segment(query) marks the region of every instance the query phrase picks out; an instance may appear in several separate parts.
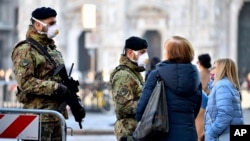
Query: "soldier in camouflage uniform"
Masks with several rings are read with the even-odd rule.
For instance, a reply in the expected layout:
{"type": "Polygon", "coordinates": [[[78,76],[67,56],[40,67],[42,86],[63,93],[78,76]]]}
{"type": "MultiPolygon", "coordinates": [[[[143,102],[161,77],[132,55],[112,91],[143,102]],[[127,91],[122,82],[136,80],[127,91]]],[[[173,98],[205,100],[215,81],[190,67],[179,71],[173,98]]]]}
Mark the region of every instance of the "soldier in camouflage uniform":
{"type": "MultiPolygon", "coordinates": [[[[13,50],[12,55],[12,60],[14,68],[15,77],[18,84],[18,90],[17,97],[20,102],[24,104],[23,108],[28,109],[43,109],[59,111],[67,118],[68,118],[67,112],[65,106],[63,109],[59,109],[59,106],[65,101],[64,97],[68,91],[66,86],[61,83],[61,77],[53,75],[54,71],[59,65],[64,63],[61,53],[57,49],[52,38],[55,37],[58,32],[56,25],[56,17],[57,13],[54,9],[47,7],[36,8],[32,13],[31,24],[28,29],[26,36],[26,40],[20,42],[16,44],[13,50]],[[34,41],[39,44],[33,44],[30,40],[34,41]],[[46,57],[46,52],[48,54],[46,57]],[[44,49],[47,51],[42,50],[44,49]]],[[[41,140],[46,141],[58,141],[62,140],[61,129],[61,125],[59,119],[55,116],[47,114],[43,114],[41,117],[42,124],[41,135],[41,140]]]]}
{"type": "Polygon", "coordinates": [[[120,61],[120,65],[115,68],[111,74],[110,80],[112,88],[112,98],[114,102],[117,121],[115,123],[114,132],[118,141],[128,140],[131,139],[132,134],[135,129],[137,125],[137,122],[135,118],[135,112],[138,100],[140,96],[144,82],[141,74],[145,69],[146,63],[148,62],[147,45],[148,47],[146,40],[133,36],[126,40],[125,45],[124,52],[121,56],[120,61]]]}

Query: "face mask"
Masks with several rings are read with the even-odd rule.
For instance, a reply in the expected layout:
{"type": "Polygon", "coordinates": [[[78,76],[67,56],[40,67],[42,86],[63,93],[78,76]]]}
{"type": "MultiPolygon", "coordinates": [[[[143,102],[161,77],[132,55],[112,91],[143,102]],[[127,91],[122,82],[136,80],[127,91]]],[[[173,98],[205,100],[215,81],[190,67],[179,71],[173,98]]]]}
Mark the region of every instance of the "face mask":
{"type": "Polygon", "coordinates": [[[149,60],[148,53],[147,52],[143,53],[143,54],[139,56],[137,63],[138,63],[138,66],[146,68],[146,66],[149,60]]]}
{"type": "Polygon", "coordinates": [[[54,24],[54,25],[48,27],[47,36],[49,38],[54,38],[59,32],[57,25],[54,24]]]}
{"type": "Polygon", "coordinates": [[[48,38],[54,38],[59,32],[59,30],[56,24],[52,25],[53,26],[48,26],[48,24],[46,24],[39,20],[33,17],[32,18],[32,19],[38,22],[44,26],[47,26],[48,27],[48,31],[46,32],[44,32],[38,31],[39,34],[46,34],[48,38]]]}

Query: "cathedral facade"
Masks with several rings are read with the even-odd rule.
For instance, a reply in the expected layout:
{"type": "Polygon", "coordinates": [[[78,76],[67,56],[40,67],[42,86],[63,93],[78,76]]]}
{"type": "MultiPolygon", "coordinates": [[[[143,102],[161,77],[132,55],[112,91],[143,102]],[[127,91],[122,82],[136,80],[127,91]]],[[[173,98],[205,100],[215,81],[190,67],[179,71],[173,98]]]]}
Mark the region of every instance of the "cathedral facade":
{"type": "Polygon", "coordinates": [[[245,69],[250,71],[250,63],[248,64],[247,52],[250,53],[250,49],[247,48],[250,43],[250,27],[248,26],[250,21],[247,14],[250,10],[249,0],[146,0],[139,0],[135,1],[131,0],[55,0],[32,1],[28,0],[19,0],[18,9],[18,22],[17,26],[18,40],[24,39],[27,28],[30,23],[31,13],[35,8],[43,6],[48,6],[57,10],[57,14],[58,25],[60,29],[60,34],[55,39],[60,51],[62,51],[65,61],[66,66],[70,66],[72,62],[75,63],[75,69],[79,71],[83,76],[87,76],[88,72],[93,71],[111,71],[118,63],[119,58],[123,50],[125,40],[131,36],[139,36],[145,38],[148,42],[149,46],[148,50],[150,59],[155,56],[162,58],[164,42],[173,35],[180,35],[190,40],[195,50],[195,58],[194,62],[196,62],[198,54],[209,53],[213,61],[218,58],[227,57],[231,58],[237,62],[240,71],[245,69]],[[85,28],[82,23],[87,19],[83,19],[82,12],[84,4],[93,4],[96,8],[95,21],[95,28],[85,28]]]}

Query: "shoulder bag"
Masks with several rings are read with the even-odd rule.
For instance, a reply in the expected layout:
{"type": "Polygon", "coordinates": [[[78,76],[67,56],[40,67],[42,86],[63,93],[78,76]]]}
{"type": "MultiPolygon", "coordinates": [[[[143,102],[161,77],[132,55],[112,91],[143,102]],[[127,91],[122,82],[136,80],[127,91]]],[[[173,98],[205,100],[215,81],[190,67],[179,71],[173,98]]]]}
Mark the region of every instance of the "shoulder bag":
{"type": "Polygon", "coordinates": [[[133,137],[138,141],[147,141],[160,139],[164,134],[168,132],[169,129],[168,116],[167,99],[166,99],[164,83],[160,76],[158,71],[157,82],[157,83],[152,93],[144,112],[141,120],[138,124],[134,132],[133,133],[133,137]]]}

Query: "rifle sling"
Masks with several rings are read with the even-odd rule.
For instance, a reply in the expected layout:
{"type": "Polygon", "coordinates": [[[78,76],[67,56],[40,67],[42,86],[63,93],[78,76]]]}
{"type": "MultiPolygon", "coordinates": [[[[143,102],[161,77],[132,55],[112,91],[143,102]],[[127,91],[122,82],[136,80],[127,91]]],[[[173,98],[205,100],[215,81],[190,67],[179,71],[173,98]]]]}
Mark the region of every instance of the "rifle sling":
{"type": "Polygon", "coordinates": [[[50,61],[56,66],[56,62],[54,60],[51,56],[51,54],[50,56],[46,48],[47,47],[44,47],[39,43],[33,39],[31,38],[27,38],[26,40],[32,44],[39,48],[40,52],[41,50],[45,56],[47,56],[50,61]]]}
{"type": "Polygon", "coordinates": [[[143,85],[143,81],[142,83],[140,78],[138,77],[140,76],[136,76],[138,75],[133,71],[135,70],[133,70],[127,66],[125,65],[120,64],[118,67],[118,68],[123,69],[123,70],[127,68],[129,70],[135,75],[141,84],[142,85],[143,85]]]}

